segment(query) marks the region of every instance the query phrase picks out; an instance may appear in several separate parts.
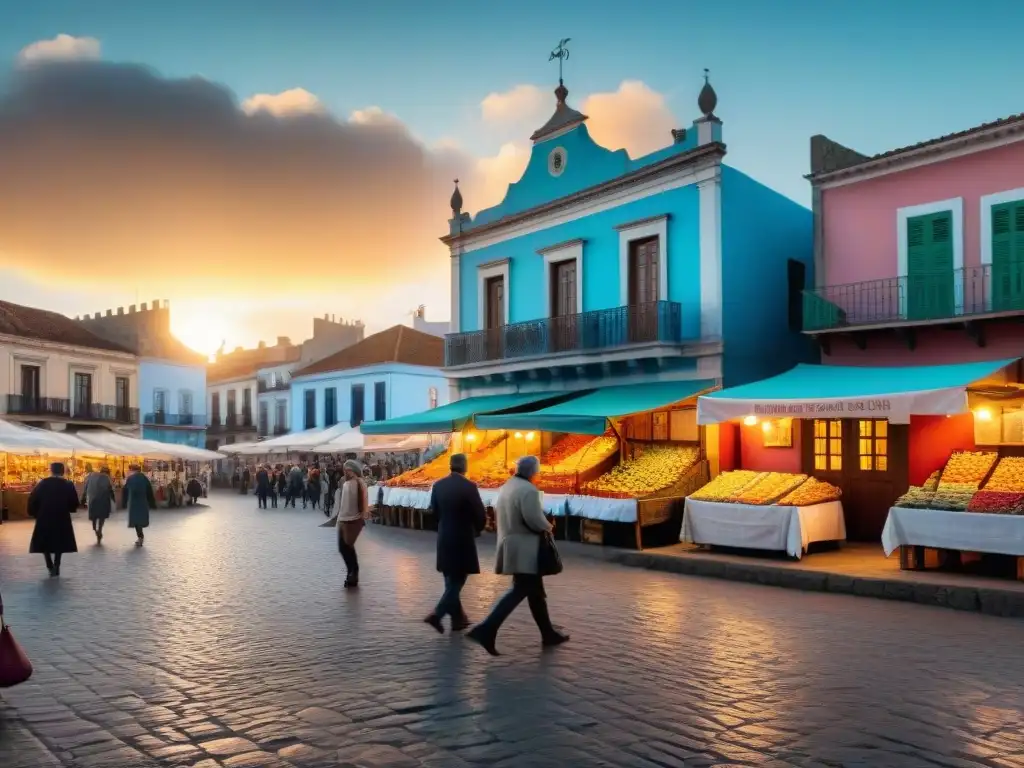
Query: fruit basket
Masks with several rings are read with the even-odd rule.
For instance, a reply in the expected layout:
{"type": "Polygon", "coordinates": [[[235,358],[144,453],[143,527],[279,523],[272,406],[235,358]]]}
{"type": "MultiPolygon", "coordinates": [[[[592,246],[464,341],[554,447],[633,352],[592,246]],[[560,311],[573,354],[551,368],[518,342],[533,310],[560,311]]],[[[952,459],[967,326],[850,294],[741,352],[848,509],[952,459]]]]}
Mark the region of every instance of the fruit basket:
{"type": "Polygon", "coordinates": [[[812,506],[839,500],[842,494],[841,489],[829,483],[810,477],[781,499],[778,504],[784,506],[812,506]]]}
{"type": "Polygon", "coordinates": [[[994,471],[984,486],[984,490],[988,491],[1024,493],[1024,457],[1005,457],[1000,459],[994,471]]]}
{"type": "Polygon", "coordinates": [[[796,489],[807,480],[807,475],[771,472],[748,487],[733,499],[737,503],[755,505],[772,505],[780,499],[796,489]]]}
{"type": "Polygon", "coordinates": [[[768,474],[747,470],[736,470],[723,473],[689,497],[695,500],[717,502],[732,502],[746,489],[759,481],[768,474]]]}
{"type": "Polygon", "coordinates": [[[1018,492],[1008,492],[983,490],[975,493],[968,504],[967,511],[977,513],[1019,515],[1024,514],[1024,493],[1018,492]]]}
{"type": "Polygon", "coordinates": [[[967,451],[953,453],[942,472],[938,487],[939,492],[952,486],[964,488],[971,487],[977,490],[996,462],[998,457],[995,452],[972,452],[967,451]]]}
{"type": "Polygon", "coordinates": [[[632,460],[626,461],[600,477],[583,485],[580,491],[585,495],[609,498],[638,498],[651,495],[674,485],[700,459],[699,449],[691,447],[680,448],[672,447],[651,447],[632,460]]]}

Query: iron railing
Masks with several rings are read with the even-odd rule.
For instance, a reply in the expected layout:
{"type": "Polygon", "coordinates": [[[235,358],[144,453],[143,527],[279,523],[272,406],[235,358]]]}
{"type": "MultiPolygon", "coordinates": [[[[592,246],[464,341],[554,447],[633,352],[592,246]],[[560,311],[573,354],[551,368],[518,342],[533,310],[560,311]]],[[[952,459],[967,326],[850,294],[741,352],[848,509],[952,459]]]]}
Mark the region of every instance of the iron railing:
{"type": "Polygon", "coordinates": [[[139,410],[134,408],[88,403],[74,403],[67,398],[37,397],[11,394],[7,396],[7,413],[14,415],[48,417],[131,424],[137,424],[139,420],[139,410]]]}
{"type": "Polygon", "coordinates": [[[450,367],[491,361],[570,352],[590,352],[642,343],[683,343],[681,304],[677,302],[659,301],[516,323],[489,330],[452,334],[445,336],[445,365],[450,367]]]}
{"type": "Polygon", "coordinates": [[[221,418],[215,413],[211,418],[208,427],[208,431],[219,432],[228,432],[238,430],[248,430],[253,429],[253,421],[250,413],[237,414],[233,413],[229,413],[221,418]]]}
{"type": "Polygon", "coordinates": [[[808,332],[898,322],[931,321],[998,313],[1024,311],[1024,262],[1004,265],[985,265],[924,275],[905,276],[826,287],[803,291],[803,329],[808,332]]]}
{"type": "Polygon", "coordinates": [[[146,413],[143,422],[146,425],[165,426],[200,426],[204,425],[206,420],[204,415],[188,414],[173,414],[164,412],[146,413]]]}
{"type": "Polygon", "coordinates": [[[284,391],[290,389],[290,381],[285,381],[277,380],[273,385],[263,380],[258,380],[257,385],[257,389],[258,393],[264,393],[278,391],[284,391]]]}

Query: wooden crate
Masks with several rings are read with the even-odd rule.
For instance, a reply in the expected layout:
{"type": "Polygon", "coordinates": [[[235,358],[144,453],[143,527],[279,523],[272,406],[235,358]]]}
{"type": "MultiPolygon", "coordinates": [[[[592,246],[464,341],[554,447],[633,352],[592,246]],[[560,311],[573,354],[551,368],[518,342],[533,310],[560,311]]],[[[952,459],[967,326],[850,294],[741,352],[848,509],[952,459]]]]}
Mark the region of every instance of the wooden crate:
{"type": "Polygon", "coordinates": [[[581,519],[580,538],[581,542],[602,545],[604,541],[604,523],[601,521],[586,519],[581,519]]]}
{"type": "Polygon", "coordinates": [[[916,546],[900,546],[900,569],[905,570],[922,570],[938,568],[942,564],[943,558],[939,549],[916,546]]]}

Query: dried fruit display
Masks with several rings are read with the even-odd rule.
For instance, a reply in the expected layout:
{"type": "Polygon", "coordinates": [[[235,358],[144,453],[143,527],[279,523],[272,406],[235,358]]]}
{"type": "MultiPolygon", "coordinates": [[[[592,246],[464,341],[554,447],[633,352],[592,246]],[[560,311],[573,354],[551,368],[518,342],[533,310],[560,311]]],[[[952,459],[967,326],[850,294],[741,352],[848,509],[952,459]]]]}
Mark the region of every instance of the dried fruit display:
{"type": "Polygon", "coordinates": [[[636,498],[650,495],[673,485],[699,460],[699,450],[695,448],[653,447],[646,450],[638,457],[619,465],[609,472],[583,486],[581,490],[584,495],[602,496],[616,498],[636,498]]]}
{"type": "Polygon", "coordinates": [[[1024,514],[1024,493],[1016,492],[1006,492],[983,490],[974,494],[967,508],[968,512],[995,514],[1004,514],[1019,515],[1024,514]]]}
{"type": "Polygon", "coordinates": [[[940,470],[936,470],[930,475],[921,487],[925,490],[932,491],[936,491],[938,488],[942,471],[940,470]]]}
{"type": "Polygon", "coordinates": [[[748,470],[738,470],[723,473],[696,492],[688,497],[695,500],[718,502],[729,502],[767,474],[748,470]]]}
{"type": "Polygon", "coordinates": [[[993,452],[965,452],[953,452],[943,471],[939,484],[940,491],[949,486],[969,486],[977,489],[997,460],[997,454],[993,452]]]}
{"type": "Polygon", "coordinates": [[[592,438],[581,448],[574,453],[566,457],[558,464],[552,467],[552,471],[559,473],[567,473],[584,472],[594,467],[614,454],[619,448],[618,438],[604,436],[596,438],[592,438]]]}
{"type": "Polygon", "coordinates": [[[841,496],[841,489],[829,483],[810,477],[778,502],[781,506],[811,506],[839,500],[841,496]]]}
{"type": "Polygon", "coordinates": [[[771,472],[736,496],[734,501],[738,503],[757,505],[770,505],[797,488],[797,487],[807,480],[807,475],[771,472]]]}
{"type": "Polygon", "coordinates": [[[440,454],[428,463],[401,474],[386,481],[385,485],[392,487],[403,487],[407,488],[428,487],[437,480],[447,475],[449,471],[451,454],[447,451],[440,454]]]}
{"type": "Polygon", "coordinates": [[[959,490],[952,491],[943,489],[940,485],[940,488],[931,500],[929,504],[928,508],[937,510],[954,511],[965,511],[970,503],[975,492],[959,490]]]}
{"type": "Polygon", "coordinates": [[[931,508],[936,492],[923,487],[919,487],[911,486],[908,491],[898,498],[893,506],[897,507],[925,509],[931,508]]]}
{"type": "Polygon", "coordinates": [[[937,492],[948,493],[972,494],[978,490],[976,485],[965,483],[947,483],[945,484],[941,484],[937,490],[937,492]]]}
{"type": "Polygon", "coordinates": [[[995,469],[984,487],[985,491],[1014,492],[1024,492],[1024,457],[1005,457],[1000,459],[995,469]]]}
{"type": "Polygon", "coordinates": [[[547,466],[557,466],[565,459],[580,451],[592,442],[594,438],[588,435],[566,435],[552,446],[541,458],[541,464],[547,466]]]}

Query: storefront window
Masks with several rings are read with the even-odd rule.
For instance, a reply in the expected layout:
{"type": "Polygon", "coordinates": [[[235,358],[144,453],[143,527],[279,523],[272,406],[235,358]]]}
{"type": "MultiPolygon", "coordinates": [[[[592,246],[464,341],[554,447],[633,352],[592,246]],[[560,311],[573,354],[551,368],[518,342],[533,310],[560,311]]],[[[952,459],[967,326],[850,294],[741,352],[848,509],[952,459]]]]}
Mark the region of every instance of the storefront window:
{"type": "Polygon", "coordinates": [[[888,437],[887,431],[888,423],[884,420],[859,420],[859,465],[861,470],[872,471],[887,471],[887,459],[888,437]]]}
{"type": "Polygon", "coordinates": [[[814,465],[816,471],[840,471],[842,467],[842,422],[838,420],[814,420],[814,465]]]}

